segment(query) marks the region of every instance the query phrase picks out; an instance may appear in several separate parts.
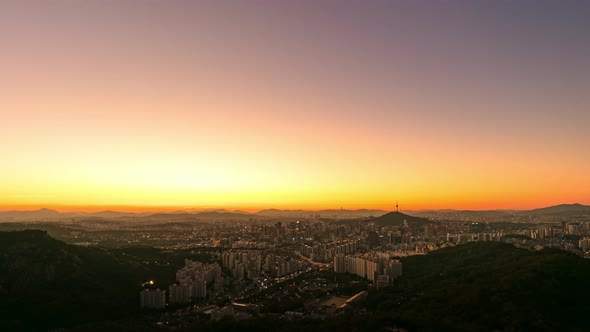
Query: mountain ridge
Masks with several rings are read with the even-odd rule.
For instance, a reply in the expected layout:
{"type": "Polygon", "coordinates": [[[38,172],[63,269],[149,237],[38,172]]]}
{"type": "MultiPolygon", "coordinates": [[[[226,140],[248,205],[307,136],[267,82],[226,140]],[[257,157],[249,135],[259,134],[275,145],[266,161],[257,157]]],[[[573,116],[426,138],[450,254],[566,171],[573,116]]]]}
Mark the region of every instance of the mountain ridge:
{"type": "MultiPolygon", "coordinates": [[[[131,219],[135,220],[196,219],[202,218],[215,219],[244,219],[260,217],[265,218],[305,218],[318,215],[323,218],[349,219],[366,218],[378,218],[393,212],[376,209],[357,209],[353,210],[341,209],[308,210],[300,209],[265,209],[255,212],[249,212],[234,210],[217,209],[213,210],[181,210],[170,212],[165,211],[155,212],[127,212],[112,210],[108,210],[93,212],[71,212],[45,208],[34,210],[8,210],[0,211],[0,222],[11,221],[54,221],[84,218],[98,218],[114,220],[119,219],[123,221],[131,219]]],[[[460,214],[476,216],[503,216],[507,217],[514,216],[567,216],[590,215],[590,206],[577,203],[563,204],[528,210],[508,210],[504,209],[472,210],[455,210],[451,209],[407,211],[407,216],[420,218],[431,217],[450,217],[454,214],[460,214]]]]}

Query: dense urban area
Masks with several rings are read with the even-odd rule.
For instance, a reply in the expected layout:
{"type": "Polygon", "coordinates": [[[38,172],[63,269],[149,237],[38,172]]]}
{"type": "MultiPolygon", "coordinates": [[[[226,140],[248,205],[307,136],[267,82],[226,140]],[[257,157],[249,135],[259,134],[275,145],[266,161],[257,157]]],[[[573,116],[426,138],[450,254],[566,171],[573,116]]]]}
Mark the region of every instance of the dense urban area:
{"type": "MultiPolygon", "coordinates": [[[[590,215],[583,206],[569,205],[530,212],[500,211],[477,212],[469,211],[427,211],[403,213],[397,210],[390,212],[367,211],[359,215],[342,210],[331,211],[331,216],[309,212],[291,213],[276,211],[272,215],[226,212],[145,214],[141,216],[115,215],[109,218],[101,217],[61,215],[54,211],[43,211],[38,213],[56,213],[62,220],[15,221],[13,216],[5,214],[5,222],[0,223],[1,232],[40,228],[49,236],[75,246],[108,250],[147,267],[165,267],[159,274],[147,273],[129,290],[136,293],[136,306],[142,310],[150,326],[160,328],[183,328],[202,321],[248,320],[263,317],[287,321],[311,319],[324,320],[344,315],[361,315],[370,311],[369,293],[395,288],[398,278],[402,277],[406,268],[413,268],[403,259],[413,256],[423,256],[433,252],[474,242],[502,242],[533,252],[554,248],[567,251],[584,258],[590,257],[590,215]]],[[[405,330],[392,323],[391,330],[405,330]]]]}

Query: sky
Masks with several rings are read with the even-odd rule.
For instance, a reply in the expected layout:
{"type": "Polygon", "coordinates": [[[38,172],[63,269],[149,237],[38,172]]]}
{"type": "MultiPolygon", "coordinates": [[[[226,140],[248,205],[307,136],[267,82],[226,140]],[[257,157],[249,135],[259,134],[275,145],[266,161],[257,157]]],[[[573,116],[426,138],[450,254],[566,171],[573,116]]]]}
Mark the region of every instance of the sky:
{"type": "Polygon", "coordinates": [[[252,210],[268,208],[375,208],[392,210],[397,199],[402,209],[522,209],[574,202],[590,203],[590,1],[450,1],[255,1],[97,1],[0,1],[0,209],[51,207],[63,210],[213,208],[252,210]]]}

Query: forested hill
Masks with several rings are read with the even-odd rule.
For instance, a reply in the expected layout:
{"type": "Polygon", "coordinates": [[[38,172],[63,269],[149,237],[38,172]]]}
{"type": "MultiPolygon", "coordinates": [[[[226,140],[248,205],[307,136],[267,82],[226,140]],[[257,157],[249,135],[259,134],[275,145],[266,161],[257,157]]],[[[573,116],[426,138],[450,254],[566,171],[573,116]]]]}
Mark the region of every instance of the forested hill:
{"type": "Polygon", "coordinates": [[[34,230],[16,232],[0,232],[0,314],[0,331],[36,330],[45,331],[50,328],[69,327],[87,323],[124,318],[140,313],[138,306],[138,293],[143,282],[153,279],[157,281],[156,286],[165,288],[174,281],[175,271],[182,266],[185,258],[200,260],[207,256],[180,250],[172,253],[153,248],[134,247],[110,250],[69,245],[48,236],[45,231],[34,230]],[[158,260],[162,264],[154,264],[154,260],[158,260]]]}
{"type": "Polygon", "coordinates": [[[590,297],[590,261],[560,250],[550,249],[534,252],[516,248],[508,244],[493,242],[478,242],[439,250],[424,256],[414,256],[403,259],[404,276],[396,280],[395,287],[374,293],[370,298],[370,310],[377,312],[391,312],[391,317],[403,321],[409,326],[413,326],[419,330],[480,331],[586,331],[590,330],[590,321],[587,317],[588,306],[587,301],[590,297]]]}

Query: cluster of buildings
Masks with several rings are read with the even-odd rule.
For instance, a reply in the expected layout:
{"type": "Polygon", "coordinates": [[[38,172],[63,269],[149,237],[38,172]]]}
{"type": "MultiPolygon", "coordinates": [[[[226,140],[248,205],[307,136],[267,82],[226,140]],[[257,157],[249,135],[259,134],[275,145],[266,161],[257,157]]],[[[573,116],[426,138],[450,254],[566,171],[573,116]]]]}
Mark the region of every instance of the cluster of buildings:
{"type": "Polygon", "coordinates": [[[278,256],[274,254],[267,255],[265,260],[266,262],[265,266],[266,266],[268,274],[273,277],[279,278],[300,271],[304,269],[304,264],[302,261],[287,257],[283,256],[278,256]]]}
{"type": "MultiPolygon", "coordinates": [[[[141,307],[158,309],[165,308],[167,299],[169,304],[186,304],[198,299],[206,299],[203,303],[219,303],[228,298],[257,305],[270,299],[286,315],[285,303],[304,301],[303,310],[292,311],[293,316],[308,313],[321,314],[346,307],[351,303],[359,303],[357,298],[351,300],[337,297],[323,301],[309,298],[319,292],[330,292],[344,286],[326,281],[319,283],[306,278],[301,287],[292,286],[302,273],[314,271],[324,271],[330,264],[335,273],[347,273],[358,283],[355,275],[367,280],[363,285],[369,284],[376,288],[392,286],[395,279],[402,274],[402,262],[391,258],[425,254],[444,247],[475,241],[502,241],[521,246],[535,245],[564,247],[569,251],[577,248],[590,258],[590,223],[583,219],[575,219],[570,222],[534,223],[490,223],[486,221],[434,221],[426,223],[408,223],[384,226],[371,222],[340,223],[316,217],[298,220],[282,219],[258,223],[218,223],[209,225],[212,244],[216,259],[220,259],[221,263],[207,264],[187,260],[184,267],[176,273],[177,282],[165,290],[143,290],[140,295],[141,307]]],[[[200,309],[204,315],[213,319],[231,315],[231,309],[227,306],[200,309]]],[[[246,311],[233,307],[234,313],[246,311]]]]}
{"type": "Polygon", "coordinates": [[[590,222],[578,219],[574,222],[561,221],[559,224],[546,224],[538,226],[533,226],[521,233],[531,239],[530,243],[540,247],[553,247],[563,249],[577,254],[590,259],[590,246],[588,242],[590,231],[590,222]]]}
{"type": "Polygon", "coordinates": [[[582,235],[587,234],[590,230],[590,222],[574,222],[570,223],[563,221],[558,225],[548,225],[538,228],[534,228],[529,230],[529,236],[533,239],[541,239],[557,237],[565,235],[582,235]]]}
{"type": "Polygon", "coordinates": [[[140,307],[147,309],[164,309],[166,305],[166,291],[158,289],[152,290],[148,289],[144,289],[144,290],[140,292],[140,307]]]}
{"type": "Polygon", "coordinates": [[[458,244],[476,241],[500,241],[504,235],[502,231],[497,232],[487,233],[477,233],[473,234],[471,233],[451,234],[447,234],[446,239],[448,243],[458,244]]]}
{"type": "Polygon", "coordinates": [[[192,302],[192,298],[199,299],[203,299],[207,297],[207,293],[208,285],[212,285],[215,290],[223,290],[223,279],[221,270],[221,266],[217,263],[208,264],[185,259],[185,266],[176,272],[176,278],[177,284],[170,285],[169,290],[169,304],[183,304],[192,302]]]}
{"type": "Polygon", "coordinates": [[[388,253],[369,253],[360,255],[350,255],[338,254],[334,257],[333,264],[334,273],[350,273],[366,279],[370,281],[378,288],[386,287],[392,285],[395,278],[402,275],[402,263],[398,260],[391,260],[388,253]]]}
{"type": "MultiPolygon", "coordinates": [[[[176,279],[177,283],[170,285],[168,289],[168,303],[172,305],[177,304],[186,304],[191,303],[193,299],[205,299],[207,296],[207,291],[210,286],[217,291],[223,290],[223,279],[220,265],[216,263],[208,264],[185,259],[185,266],[176,272],[176,279]]],[[[166,291],[158,289],[153,290],[149,289],[144,289],[140,294],[140,307],[151,309],[163,309],[166,305],[166,291]]]]}
{"type": "Polygon", "coordinates": [[[579,240],[579,248],[584,251],[586,251],[590,250],[590,237],[583,237],[583,238],[579,240]]]}
{"type": "Polygon", "coordinates": [[[590,221],[572,222],[561,221],[561,227],[564,233],[570,235],[576,235],[585,234],[589,232],[590,230],[590,221]]]}
{"type": "Polygon", "coordinates": [[[277,254],[273,252],[266,252],[258,250],[229,250],[222,253],[223,267],[229,269],[232,275],[236,280],[241,281],[246,279],[251,280],[255,280],[260,277],[263,273],[268,276],[273,277],[280,277],[297,272],[304,268],[303,262],[287,256],[277,254]]]}
{"type": "Polygon", "coordinates": [[[222,255],[223,267],[229,269],[233,277],[239,281],[243,281],[244,279],[248,279],[252,280],[260,276],[262,267],[262,252],[255,250],[231,250],[229,251],[224,251],[222,255]]]}
{"type": "Polygon", "coordinates": [[[252,241],[245,241],[240,240],[236,241],[232,241],[231,244],[231,248],[236,249],[266,249],[271,247],[273,246],[268,243],[264,242],[252,241]]]}
{"type": "Polygon", "coordinates": [[[311,259],[318,262],[331,262],[337,254],[351,254],[357,251],[358,246],[359,247],[361,240],[360,238],[351,240],[326,243],[316,244],[312,246],[308,245],[300,245],[300,254],[311,259]]]}
{"type": "Polygon", "coordinates": [[[542,227],[544,228],[535,229],[531,229],[529,232],[529,236],[533,239],[541,239],[550,238],[554,237],[557,233],[556,228],[552,227],[542,227]]]}

